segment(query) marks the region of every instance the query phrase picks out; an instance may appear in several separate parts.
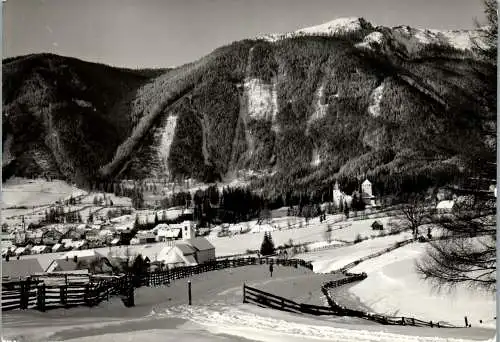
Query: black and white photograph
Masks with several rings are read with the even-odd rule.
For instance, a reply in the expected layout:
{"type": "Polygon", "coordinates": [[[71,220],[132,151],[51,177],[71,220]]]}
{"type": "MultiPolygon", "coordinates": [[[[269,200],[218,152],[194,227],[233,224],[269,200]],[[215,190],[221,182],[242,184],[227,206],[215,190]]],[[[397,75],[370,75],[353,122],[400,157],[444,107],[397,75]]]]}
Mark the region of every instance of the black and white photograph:
{"type": "Polygon", "coordinates": [[[262,342],[495,342],[497,338],[497,64],[498,0],[2,0],[2,50],[1,325],[2,342],[132,342],[262,342]]]}

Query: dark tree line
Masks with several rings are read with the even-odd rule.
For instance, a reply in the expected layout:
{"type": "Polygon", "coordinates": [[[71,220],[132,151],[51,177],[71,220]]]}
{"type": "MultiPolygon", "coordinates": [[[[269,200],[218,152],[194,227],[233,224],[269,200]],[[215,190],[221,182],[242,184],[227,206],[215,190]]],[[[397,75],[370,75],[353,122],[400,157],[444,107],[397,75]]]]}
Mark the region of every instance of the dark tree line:
{"type": "Polygon", "coordinates": [[[58,207],[53,207],[45,211],[45,215],[42,222],[47,224],[58,223],[81,223],[83,222],[80,212],[76,211],[65,212],[63,206],[56,206],[58,207]]]}

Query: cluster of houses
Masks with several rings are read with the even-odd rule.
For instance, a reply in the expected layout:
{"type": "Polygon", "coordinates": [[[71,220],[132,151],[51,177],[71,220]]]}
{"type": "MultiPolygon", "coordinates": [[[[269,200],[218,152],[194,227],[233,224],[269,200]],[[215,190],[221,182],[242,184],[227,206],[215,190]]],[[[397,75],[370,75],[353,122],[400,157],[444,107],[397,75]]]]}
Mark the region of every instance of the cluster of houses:
{"type": "Polygon", "coordinates": [[[182,230],[186,232],[181,239],[152,244],[108,247],[84,250],[75,250],[46,254],[32,254],[26,255],[21,258],[7,258],[2,260],[2,271],[3,280],[9,280],[47,273],[113,273],[112,263],[116,261],[132,261],[139,253],[154,268],[158,268],[196,265],[215,260],[215,248],[205,237],[195,237],[195,228],[186,226],[182,230]]]}
{"type": "MultiPolygon", "coordinates": [[[[17,230],[10,233],[2,233],[1,253],[3,258],[8,257],[18,257],[31,254],[36,254],[49,253],[88,249],[121,245],[123,240],[122,232],[128,232],[133,226],[134,221],[130,221],[122,227],[114,225],[96,227],[91,224],[55,224],[46,226],[32,230],[17,230]]],[[[192,233],[193,222],[189,221],[185,221],[177,224],[158,224],[151,230],[140,231],[128,242],[133,245],[157,242],[163,242],[185,238],[196,237],[192,233]]]]}

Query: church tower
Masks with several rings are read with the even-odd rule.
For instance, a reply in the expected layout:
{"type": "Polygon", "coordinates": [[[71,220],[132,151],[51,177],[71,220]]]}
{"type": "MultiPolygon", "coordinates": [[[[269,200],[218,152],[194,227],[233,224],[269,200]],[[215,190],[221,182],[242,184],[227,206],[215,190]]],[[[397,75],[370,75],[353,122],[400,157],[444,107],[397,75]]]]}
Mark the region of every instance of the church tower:
{"type": "Polygon", "coordinates": [[[340,206],[340,204],[343,200],[343,195],[340,189],[338,181],[336,181],[333,192],[333,203],[334,207],[339,208],[340,206]]]}

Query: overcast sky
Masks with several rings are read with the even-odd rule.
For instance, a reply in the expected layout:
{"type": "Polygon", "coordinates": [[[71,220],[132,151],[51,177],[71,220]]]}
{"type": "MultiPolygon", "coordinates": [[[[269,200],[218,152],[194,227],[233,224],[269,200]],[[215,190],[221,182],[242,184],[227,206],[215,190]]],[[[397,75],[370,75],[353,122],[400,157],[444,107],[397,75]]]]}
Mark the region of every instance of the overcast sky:
{"type": "Polygon", "coordinates": [[[312,26],[341,17],[354,16],[363,17],[374,24],[389,26],[406,25],[424,28],[447,29],[462,29],[472,28],[474,18],[483,19],[481,0],[7,0],[3,5],[3,57],[9,57],[31,53],[48,52],[119,66],[134,67],[169,67],[192,61],[227,43],[265,33],[292,31],[302,27],[312,26]]]}

